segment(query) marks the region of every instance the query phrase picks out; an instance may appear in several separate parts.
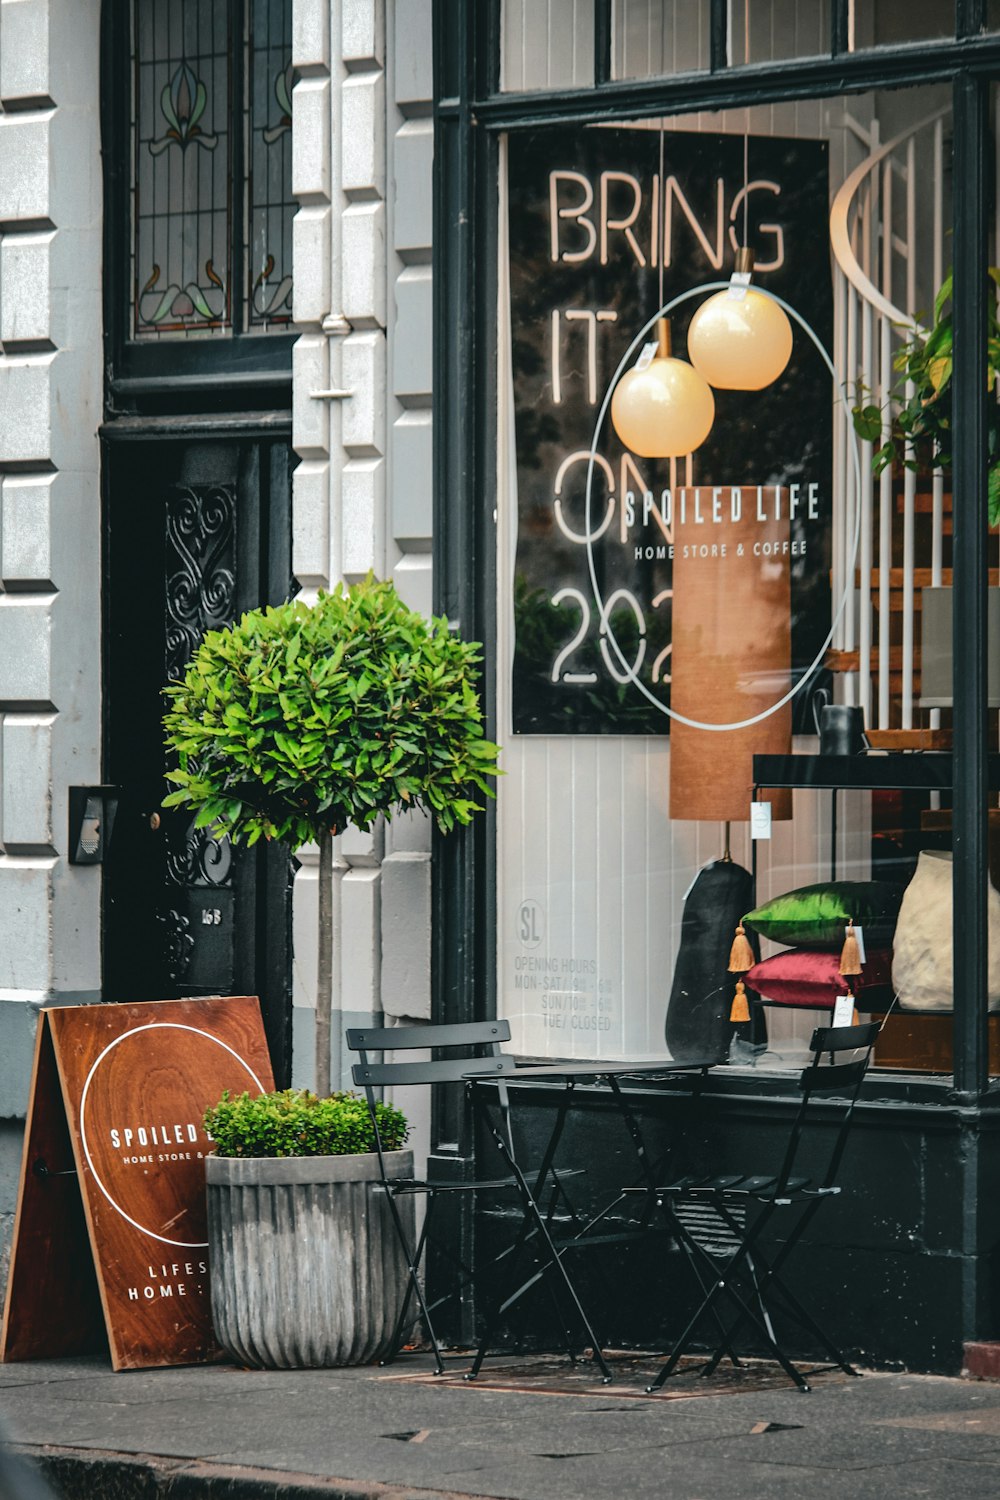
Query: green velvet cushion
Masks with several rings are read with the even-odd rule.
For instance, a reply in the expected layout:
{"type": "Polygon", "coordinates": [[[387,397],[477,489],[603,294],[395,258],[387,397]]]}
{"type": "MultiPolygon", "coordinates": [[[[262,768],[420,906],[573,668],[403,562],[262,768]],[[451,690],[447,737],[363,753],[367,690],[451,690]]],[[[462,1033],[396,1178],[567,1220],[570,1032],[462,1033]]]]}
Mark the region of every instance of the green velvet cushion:
{"type": "Polygon", "coordinates": [[[778,943],[820,950],[841,948],[848,920],[862,927],[866,949],[891,945],[903,889],[887,882],[831,881],[800,888],[773,898],[744,917],[745,925],[760,935],[778,943]]]}

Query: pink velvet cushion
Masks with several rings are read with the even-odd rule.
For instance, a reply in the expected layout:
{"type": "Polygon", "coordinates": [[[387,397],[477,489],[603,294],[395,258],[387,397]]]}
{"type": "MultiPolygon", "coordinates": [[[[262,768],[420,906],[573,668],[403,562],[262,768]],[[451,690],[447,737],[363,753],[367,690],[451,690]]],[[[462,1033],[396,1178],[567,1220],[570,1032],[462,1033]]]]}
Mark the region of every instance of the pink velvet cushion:
{"type": "Polygon", "coordinates": [[[796,1007],[832,1009],[837,996],[852,990],[858,998],[859,1009],[879,1009],[891,1001],[891,951],[886,949],[869,950],[862,974],[851,978],[851,984],[839,972],[840,952],[825,952],[803,949],[789,949],[758,963],[746,974],[745,981],[765,1002],[796,1007]]]}

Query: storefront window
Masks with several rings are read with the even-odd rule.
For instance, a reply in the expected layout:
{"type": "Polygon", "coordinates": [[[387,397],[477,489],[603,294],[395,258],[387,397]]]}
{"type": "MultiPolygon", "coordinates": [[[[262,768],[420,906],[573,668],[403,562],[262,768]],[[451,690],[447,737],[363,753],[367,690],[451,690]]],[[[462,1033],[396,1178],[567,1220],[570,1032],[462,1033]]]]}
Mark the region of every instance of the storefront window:
{"type": "MultiPolygon", "coordinates": [[[[831,8],[829,0],[816,0],[816,4],[802,5],[793,0],[729,0],[729,63],[734,65],[829,55],[831,47],[831,8]]],[[[848,8],[846,46],[848,52],[954,36],[954,7],[939,0],[916,0],[911,4],[899,4],[897,0],[857,0],[848,8]]]]}
{"type": "Polygon", "coordinates": [[[525,0],[503,0],[502,20],[501,89],[516,92],[549,88],[590,86],[594,80],[594,0],[525,0]]]}
{"type": "Polygon", "coordinates": [[[708,67],[710,54],[710,7],[707,0],[618,0],[613,9],[613,49],[612,76],[622,79],[674,74],[708,67]]]}
{"type": "MultiPolygon", "coordinates": [[[[735,1061],[798,1066],[812,1030],[836,1002],[881,1013],[899,990],[913,1008],[947,1009],[951,990],[951,793],[918,753],[950,745],[951,478],[934,438],[906,436],[935,315],[946,319],[951,246],[950,90],[943,86],[591,128],[547,126],[508,134],[501,152],[499,722],[506,774],[499,790],[498,1003],[523,1054],[637,1059],[736,1037],[735,1061]],[[728,959],[737,921],[750,913],[746,935],[768,966],[747,979],[749,1020],[728,959]],[[684,438],[644,434],[643,400],[667,402],[684,438]],[[742,248],[755,252],[753,283],[730,282],[742,248]],[[658,344],[657,314],[666,312],[672,350],[658,344]]],[[[912,1045],[896,1030],[900,1066],[912,1045]]]]}
{"type": "Polygon", "coordinates": [[[818,0],[807,6],[797,4],[795,0],[731,0],[730,12],[729,60],[732,65],[825,55],[830,51],[831,29],[829,0],[818,0]]]}
{"type": "Polygon", "coordinates": [[[900,4],[898,0],[855,0],[852,10],[853,49],[858,50],[874,46],[893,46],[903,43],[953,37],[955,33],[955,12],[953,6],[940,0],[916,0],[912,3],[900,4]]]}

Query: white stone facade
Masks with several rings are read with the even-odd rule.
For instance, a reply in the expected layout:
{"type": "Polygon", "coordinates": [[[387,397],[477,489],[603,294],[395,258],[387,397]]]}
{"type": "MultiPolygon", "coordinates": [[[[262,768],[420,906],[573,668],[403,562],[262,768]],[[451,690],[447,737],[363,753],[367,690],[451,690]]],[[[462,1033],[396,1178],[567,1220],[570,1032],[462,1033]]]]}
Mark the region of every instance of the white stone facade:
{"type": "MultiPolygon", "coordinates": [[[[101,868],[68,863],[68,787],[101,783],[101,424],[103,407],[102,168],[100,129],[101,0],[0,0],[0,1121],[0,1227],[9,1223],[38,1004],[100,998],[101,868]]],[[[431,609],[431,283],[432,127],[431,0],[294,0],[293,49],[297,74],[293,127],[295,319],[299,336],[293,355],[293,570],[306,594],[368,573],[391,577],[414,608],[431,609]]],[[[430,825],[411,817],[367,837],[350,832],[338,841],[336,882],[334,1077],[347,1080],[342,1028],[378,1016],[425,1018],[430,1015],[430,825]]],[[[294,893],[294,1069],[297,1082],[313,1077],[316,867],[306,850],[294,893]]]]}
{"type": "MultiPolygon", "coordinates": [[[[428,613],[431,608],[432,471],[431,466],[431,229],[433,152],[430,0],[295,0],[294,61],[300,77],[294,95],[294,189],[300,205],[295,222],[295,316],[300,335],[295,354],[293,443],[300,460],[293,482],[293,570],[306,591],[374,574],[393,578],[407,603],[428,613]]],[[[349,1062],[341,1050],[344,1025],[363,1023],[382,1012],[391,1017],[430,1018],[430,824],[410,817],[367,836],[351,831],[336,841],[333,1076],[346,1082],[349,1062]]],[[[316,862],[306,851],[295,892],[295,1072],[305,1082],[312,1074],[312,1014],[315,992],[316,862]]]]}
{"type": "Polygon", "coordinates": [[[100,869],[69,866],[66,856],[69,785],[101,782],[101,506],[99,437],[103,394],[101,286],[102,188],[99,120],[100,0],[1,0],[0,11],[0,1029],[0,1116],[20,1115],[25,1105],[36,1004],[49,1000],[86,1000],[100,994],[100,869]]]}

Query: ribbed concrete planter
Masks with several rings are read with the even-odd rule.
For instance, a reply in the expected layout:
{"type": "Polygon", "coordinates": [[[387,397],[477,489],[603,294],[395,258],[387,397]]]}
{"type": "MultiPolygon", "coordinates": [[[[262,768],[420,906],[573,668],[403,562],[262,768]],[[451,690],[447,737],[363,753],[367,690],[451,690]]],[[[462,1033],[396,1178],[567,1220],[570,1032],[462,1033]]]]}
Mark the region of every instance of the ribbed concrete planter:
{"type": "MultiPolygon", "coordinates": [[[[207,1201],[212,1313],[217,1339],[237,1363],[266,1368],[303,1368],[360,1364],[376,1360],[386,1352],[406,1292],[406,1268],[385,1194],[377,1189],[378,1167],[375,1155],[272,1159],[231,1159],[211,1156],[206,1161],[207,1201]]],[[[387,1166],[392,1177],[413,1176],[412,1151],[387,1153],[387,1166]]],[[[412,1198],[398,1200],[412,1215],[412,1198]]]]}

